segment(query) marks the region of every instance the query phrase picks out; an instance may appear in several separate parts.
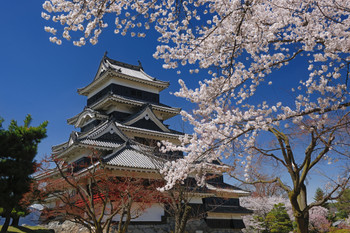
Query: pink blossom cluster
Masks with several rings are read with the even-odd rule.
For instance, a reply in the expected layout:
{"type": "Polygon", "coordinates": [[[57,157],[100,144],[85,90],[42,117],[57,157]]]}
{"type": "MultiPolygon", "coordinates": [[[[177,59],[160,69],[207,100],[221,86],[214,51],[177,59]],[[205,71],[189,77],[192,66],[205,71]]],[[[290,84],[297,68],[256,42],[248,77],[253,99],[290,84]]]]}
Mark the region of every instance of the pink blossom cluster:
{"type": "Polygon", "coordinates": [[[328,213],[328,209],[325,208],[320,206],[314,206],[316,207],[312,207],[309,211],[309,218],[310,228],[318,231],[319,232],[328,232],[331,225],[330,221],[328,221],[327,217],[328,213]]]}

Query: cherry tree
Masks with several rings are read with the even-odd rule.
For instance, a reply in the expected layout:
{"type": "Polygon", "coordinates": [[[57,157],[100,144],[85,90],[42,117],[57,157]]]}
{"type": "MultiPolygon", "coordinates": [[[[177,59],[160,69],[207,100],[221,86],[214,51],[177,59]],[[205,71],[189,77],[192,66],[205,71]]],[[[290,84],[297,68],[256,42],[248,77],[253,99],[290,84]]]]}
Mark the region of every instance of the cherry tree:
{"type": "Polygon", "coordinates": [[[329,210],[325,208],[320,206],[316,206],[310,209],[310,227],[311,229],[316,231],[317,232],[328,232],[331,225],[327,218],[329,210]]]}
{"type": "Polygon", "coordinates": [[[184,136],[180,147],[163,141],[165,150],[181,150],[186,152],[186,157],[170,163],[164,170],[168,183],[165,188],[169,189],[179,180],[185,179],[189,173],[196,173],[200,185],[204,182],[205,172],[212,161],[219,159],[224,163],[232,167],[230,174],[237,179],[253,184],[260,182],[277,182],[288,194],[297,224],[299,232],[308,232],[308,211],[314,206],[324,203],[345,186],[349,179],[349,171],[339,169],[340,175],[332,177],[332,184],[323,200],[308,205],[306,197],[307,193],[306,181],[310,173],[319,166],[334,166],[345,165],[344,161],[348,161],[349,117],[349,97],[348,84],[350,61],[349,53],[350,43],[350,1],[336,0],[230,0],[128,0],[47,0],[43,5],[45,10],[42,14],[43,18],[59,23],[56,28],[49,26],[44,29],[53,35],[49,40],[60,45],[63,38],[72,41],[77,46],[85,45],[87,41],[93,44],[97,43],[99,35],[108,24],[106,17],[109,13],[115,16],[115,33],[119,34],[143,37],[151,26],[160,33],[154,57],[164,60],[164,68],[172,68],[180,70],[180,66],[187,66],[191,73],[208,72],[195,90],[188,88],[183,80],[179,80],[181,88],[176,95],[187,99],[198,106],[194,111],[182,111],[182,116],[195,128],[192,137],[184,136]],[[280,68],[289,73],[290,63],[299,62],[302,72],[288,81],[288,91],[278,92],[278,97],[260,98],[261,93],[271,85],[277,85],[282,77],[276,74],[280,68]],[[250,177],[249,172],[258,159],[264,159],[274,165],[279,165],[290,180],[277,176],[268,180],[250,177]],[[263,143],[267,138],[271,143],[263,143]]]}

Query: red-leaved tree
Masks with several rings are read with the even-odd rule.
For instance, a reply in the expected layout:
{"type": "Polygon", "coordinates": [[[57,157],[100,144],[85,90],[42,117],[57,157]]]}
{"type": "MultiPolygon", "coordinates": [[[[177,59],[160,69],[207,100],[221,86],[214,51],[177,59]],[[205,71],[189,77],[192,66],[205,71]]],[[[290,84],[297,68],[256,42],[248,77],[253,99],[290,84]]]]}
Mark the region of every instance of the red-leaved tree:
{"type": "Polygon", "coordinates": [[[51,220],[57,218],[64,220],[68,220],[85,226],[89,231],[98,233],[109,232],[112,224],[115,224],[116,232],[123,233],[127,231],[128,226],[132,219],[139,217],[144,211],[148,207],[153,203],[157,203],[160,197],[160,193],[156,189],[157,181],[151,181],[147,179],[138,178],[137,174],[125,173],[123,177],[117,177],[109,170],[103,167],[99,160],[100,156],[96,153],[91,154],[89,163],[81,165],[71,164],[69,165],[62,160],[51,157],[47,162],[53,162],[56,167],[50,170],[46,169],[38,178],[39,187],[41,191],[41,195],[45,199],[46,207],[43,212],[46,219],[51,220]]]}

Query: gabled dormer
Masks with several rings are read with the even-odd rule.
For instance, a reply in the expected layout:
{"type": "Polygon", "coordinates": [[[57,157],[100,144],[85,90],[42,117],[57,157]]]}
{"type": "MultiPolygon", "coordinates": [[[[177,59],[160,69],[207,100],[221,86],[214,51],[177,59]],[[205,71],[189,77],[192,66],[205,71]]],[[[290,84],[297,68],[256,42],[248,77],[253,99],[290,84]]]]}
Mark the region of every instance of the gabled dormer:
{"type": "Polygon", "coordinates": [[[143,107],[139,113],[133,115],[128,119],[123,122],[124,125],[140,128],[158,131],[166,132],[170,132],[170,131],[156,116],[152,110],[152,106],[148,104],[143,107]]]}
{"type": "Polygon", "coordinates": [[[101,122],[108,119],[108,115],[106,115],[98,111],[92,109],[88,107],[85,107],[83,111],[75,116],[67,120],[67,123],[71,125],[73,125],[77,128],[80,128],[84,129],[85,128],[86,129],[81,131],[86,131],[86,130],[98,125],[101,122]],[[90,128],[89,126],[90,124],[90,128]]]}
{"type": "Polygon", "coordinates": [[[105,123],[106,125],[96,130],[94,130],[88,133],[87,139],[92,139],[100,141],[108,142],[121,143],[128,141],[128,137],[117,127],[116,126],[115,122],[112,118],[111,120],[109,120],[105,123]]]}

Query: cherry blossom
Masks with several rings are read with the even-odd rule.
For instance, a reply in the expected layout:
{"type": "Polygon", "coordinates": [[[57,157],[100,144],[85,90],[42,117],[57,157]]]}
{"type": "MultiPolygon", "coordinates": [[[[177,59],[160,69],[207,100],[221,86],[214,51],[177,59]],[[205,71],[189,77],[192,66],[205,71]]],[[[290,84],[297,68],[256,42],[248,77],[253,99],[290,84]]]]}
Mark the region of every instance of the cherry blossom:
{"type": "Polygon", "coordinates": [[[257,221],[257,217],[260,217],[265,218],[269,212],[273,209],[274,205],[279,203],[283,203],[286,208],[287,212],[289,216],[292,220],[294,219],[291,205],[288,199],[286,198],[281,197],[277,196],[273,196],[269,197],[244,197],[240,198],[240,204],[244,207],[254,211],[255,212],[251,215],[247,215],[243,216],[243,220],[247,228],[242,231],[247,233],[252,232],[257,232],[258,230],[262,231],[263,229],[261,227],[261,222],[257,221]]]}
{"type": "Polygon", "coordinates": [[[310,209],[310,225],[311,229],[317,230],[317,232],[328,232],[331,225],[327,218],[329,210],[325,208],[320,206],[316,206],[310,209]]]}
{"type": "MultiPolygon", "coordinates": [[[[194,135],[181,137],[181,145],[175,145],[169,142],[162,142],[163,150],[183,150],[187,156],[169,164],[162,170],[168,182],[164,189],[169,189],[179,180],[183,180],[191,174],[196,174],[199,185],[203,185],[205,173],[213,168],[212,162],[218,160],[231,169],[230,175],[248,183],[259,182],[251,179],[250,174],[257,160],[264,158],[267,164],[272,161],[282,167],[290,179],[288,184],[278,176],[269,182],[277,182],[289,195],[299,232],[307,232],[309,209],[321,203],[307,204],[305,183],[311,170],[320,165],[336,166],[348,153],[349,99],[348,82],[350,66],[350,1],[336,0],[229,0],[162,0],[46,0],[43,5],[44,11],[41,16],[46,20],[56,22],[55,27],[46,27],[51,43],[62,44],[61,38],[73,41],[73,45],[82,46],[87,43],[96,44],[103,30],[111,24],[106,18],[108,14],[115,17],[113,28],[116,34],[144,37],[151,28],[159,32],[158,43],[154,57],[164,61],[164,68],[183,70],[188,68],[190,73],[207,73],[196,89],[189,88],[183,80],[179,80],[181,88],[175,95],[186,99],[197,105],[194,110],[181,112],[182,117],[193,126],[194,135]],[[259,95],[264,89],[275,86],[282,77],[274,75],[278,69],[286,69],[296,60],[305,65],[302,75],[295,76],[289,89],[276,98],[263,99],[259,95]],[[260,143],[265,139],[271,139],[269,143],[260,143]]],[[[326,198],[331,199],[350,179],[348,170],[342,179],[333,179],[333,186],[326,198]]],[[[180,77],[187,78],[183,71],[180,77]]]]}

